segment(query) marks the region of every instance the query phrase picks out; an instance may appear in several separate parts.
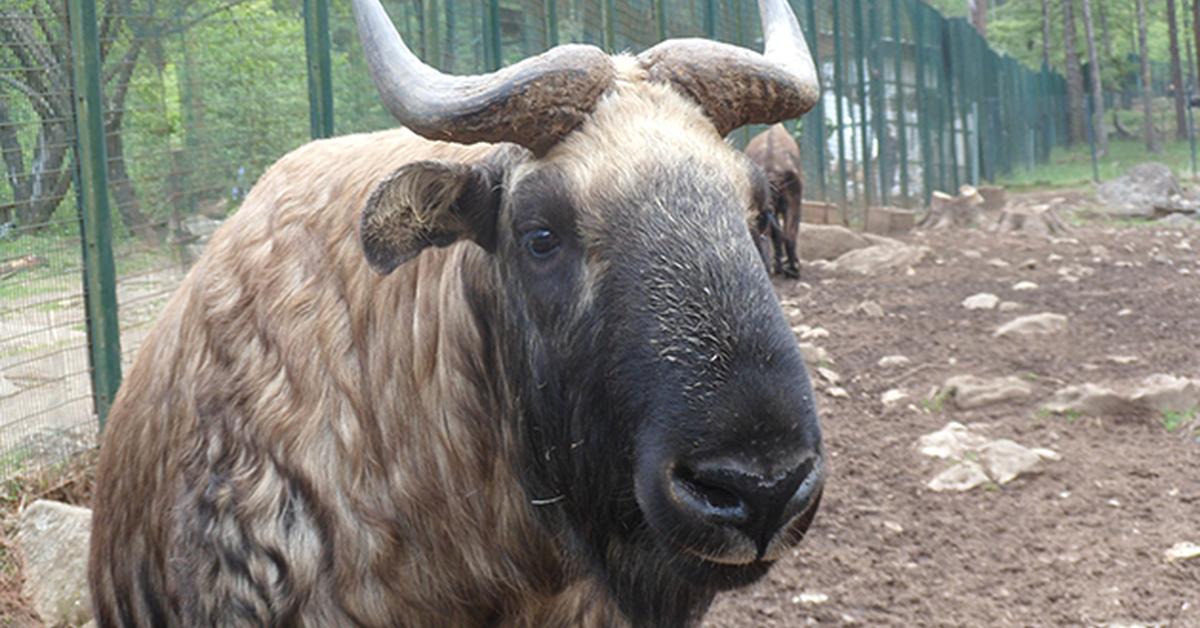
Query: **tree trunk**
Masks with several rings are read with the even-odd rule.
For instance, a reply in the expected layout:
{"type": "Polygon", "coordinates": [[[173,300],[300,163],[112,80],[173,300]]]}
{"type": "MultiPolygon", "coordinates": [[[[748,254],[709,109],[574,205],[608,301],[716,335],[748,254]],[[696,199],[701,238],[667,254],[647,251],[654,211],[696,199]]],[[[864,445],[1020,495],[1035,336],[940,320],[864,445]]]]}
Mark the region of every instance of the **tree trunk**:
{"type": "Polygon", "coordinates": [[[1176,0],[1166,0],[1169,38],[1169,49],[1172,92],[1176,116],[1176,139],[1183,140],[1188,140],[1185,85],[1183,79],[1176,8],[1176,0]]]}
{"type": "Polygon", "coordinates": [[[988,4],[988,0],[968,0],[968,5],[971,22],[979,34],[986,39],[987,36],[988,4]]]}
{"type": "Polygon", "coordinates": [[[1074,143],[1086,141],[1085,112],[1083,97],[1082,71],[1076,44],[1074,8],[1074,0],[1063,0],[1063,17],[1064,23],[1063,36],[1068,94],[1068,113],[1070,129],[1070,143],[1074,143]]]}
{"type": "Polygon", "coordinates": [[[127,169],[123,149],[123,114],[125,110],[125,100],[134,69],[141,50],[140,44],[135,43],[125,53],[105,89],[111,95],[106,105],[107,117],[105,127],[109,187],[118,212],[127,229],[144,240],[152,243],[158,241],[156,230],[141,210],[140,202],[127,169]]]}
{"type": "Polygon", "coordinates": [[[1136,11],[1138,50],[1140,58],[1140,72],[1142,87],[1142,96],[1144,116],[1144,136],[1147,152],[1155,153],[1158,149],[1154,132],[1152,102],[1152,77],[1148,54],[1145,0],[1136,0],[1136,11]]]}
{"type": "Polygon", "coordinates": [[[1097,9],[1101,35],[1101,42],[1104,58],[1106,62],[1112,62],[1116,61],[1112,47],[1112,40],[1107,17],[1107,3],[1102,1],[1098,3],[1097,9]]]}
{"type": "Polygon", "coordinates": [[[1106,154],[1108,149],[1108,139],[1105,124],[1103,90],[1099,61],[1097,53],[1091,7],[1091,0],[1082,0],[1082,5],[1090,68],[1090,79],[1092,90],[1092,103],[1093,107],[1092,124],[1098,150],[1100,156],[1106,154]]]}
{"type": "Polygon", "coordinates": [[[1050,7],[1049,0],[1042,0],[1042,55],[1043,67],[1050,68],[1050,46],[1051,28],[1050,7]]]}

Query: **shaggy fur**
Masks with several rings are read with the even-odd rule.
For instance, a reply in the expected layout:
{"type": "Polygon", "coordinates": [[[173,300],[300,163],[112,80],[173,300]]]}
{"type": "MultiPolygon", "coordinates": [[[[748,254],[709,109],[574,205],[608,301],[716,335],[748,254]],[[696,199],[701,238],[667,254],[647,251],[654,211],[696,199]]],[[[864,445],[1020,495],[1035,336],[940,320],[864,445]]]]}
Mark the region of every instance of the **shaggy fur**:
{"type": "MultiPolygon", "coordinates": [[[[112,408],[99,464],[89,574],[98,626],[540,626],[681,625],[696,620],[718,589],[739,584],[743,574],[706,584],[686,574],[713,571],[658,540],[634,500],[634,468],[643,434],[665,429],[640,417],[703,417],[698,439],[716,434],[710,408],[729,403],[730,391],[795,389],[806,430],[816,430],[811,395],[793,340],[751,246],[742,218],[753,196],[746,159],[726,146],[696,105],[627,69],[583,126],[539,160],[516,148],[428,142],[403,129],[314,142],[284,157],[261,177],[239,212],[220,228],[151,331],[112,408]],[[554,223],[564,238],[562,262],[551,268],[525,269],[516,228],[527,212],[554,223]],[[462,196],[462,177],[505,202],[498,224],[482,227],[462,196]],[[454,221],[434,212],[413,223],[398,209],[414,197],[421,208],[460,212],[454,221]],[[442,183],[405,187],[415,171],[442,183]]],[[[733,436],[778,442],[759,419],[733,436]]],[[[805,432],[808,446],[819,448],[819,436],[805,432]]]]}

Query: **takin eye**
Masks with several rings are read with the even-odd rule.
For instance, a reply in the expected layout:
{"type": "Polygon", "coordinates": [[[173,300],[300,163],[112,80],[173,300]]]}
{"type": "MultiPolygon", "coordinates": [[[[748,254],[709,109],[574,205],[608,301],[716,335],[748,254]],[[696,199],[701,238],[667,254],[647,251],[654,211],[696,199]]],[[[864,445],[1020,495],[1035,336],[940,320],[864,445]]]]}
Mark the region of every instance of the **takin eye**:
{"type": "Polygon", "coordinates": [[[561,243],[557,235],[545,228],[538,228],[529,231],[523,234],[521,239],[522,245],[529,253],[533,257],[539,259],[546,259],[552,256],[560,247],[561,243]]]}

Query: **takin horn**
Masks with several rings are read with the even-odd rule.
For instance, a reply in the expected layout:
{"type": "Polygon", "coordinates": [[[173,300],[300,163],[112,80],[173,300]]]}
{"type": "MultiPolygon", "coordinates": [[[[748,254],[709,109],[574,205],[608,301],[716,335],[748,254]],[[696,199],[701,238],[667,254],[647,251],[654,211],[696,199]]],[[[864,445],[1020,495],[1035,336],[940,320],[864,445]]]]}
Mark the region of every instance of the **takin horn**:
{"type": "Polygon", "coordinates": [[[540,156],[583,121],[613,81],[614,69],[610,56],[594,46],[563,45],[487,75],[449,76],[421,62],[404,43],[378,0],[353,0],[353,8],[360,37],[372,76],[384,103],[401,124],[429,139],[467,144],[475,142],[511,142],[528,148],[540,156]]]}
{"type": "Polygon", "coordinates": [[[799,117],[811,109],[820,98],[820,87],[813,59],[794,13],[786,0],[758,0],[759,10],[764,36],[764,54],[759,54],[744,48],[702,39],[678,39],[665,41],[638,56],[651,81],[669,83],[698,102],[722,136],[746,124],[757,123],[769,124],[799,117]]]}

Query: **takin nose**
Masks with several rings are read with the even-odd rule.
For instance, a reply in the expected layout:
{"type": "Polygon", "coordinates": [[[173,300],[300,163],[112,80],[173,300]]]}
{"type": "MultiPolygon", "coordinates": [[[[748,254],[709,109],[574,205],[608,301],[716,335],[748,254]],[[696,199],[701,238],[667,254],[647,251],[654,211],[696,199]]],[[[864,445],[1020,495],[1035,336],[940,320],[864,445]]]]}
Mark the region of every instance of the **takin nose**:
{"type": "Polygon", "coordinates": [[[790,458],[787,463],[768,466],[749,457],[722,457],[675,465],[672,472],[671,489],[677,503],[690,517],[718,527],[736,530],[750,538],[757,550],[757,559],[763,559],[776,536],[795,521],[800,520],[798,533],[802,535],[816,510],[824,482],[824,476],[820,455],[809,451],[790,458]]]}

